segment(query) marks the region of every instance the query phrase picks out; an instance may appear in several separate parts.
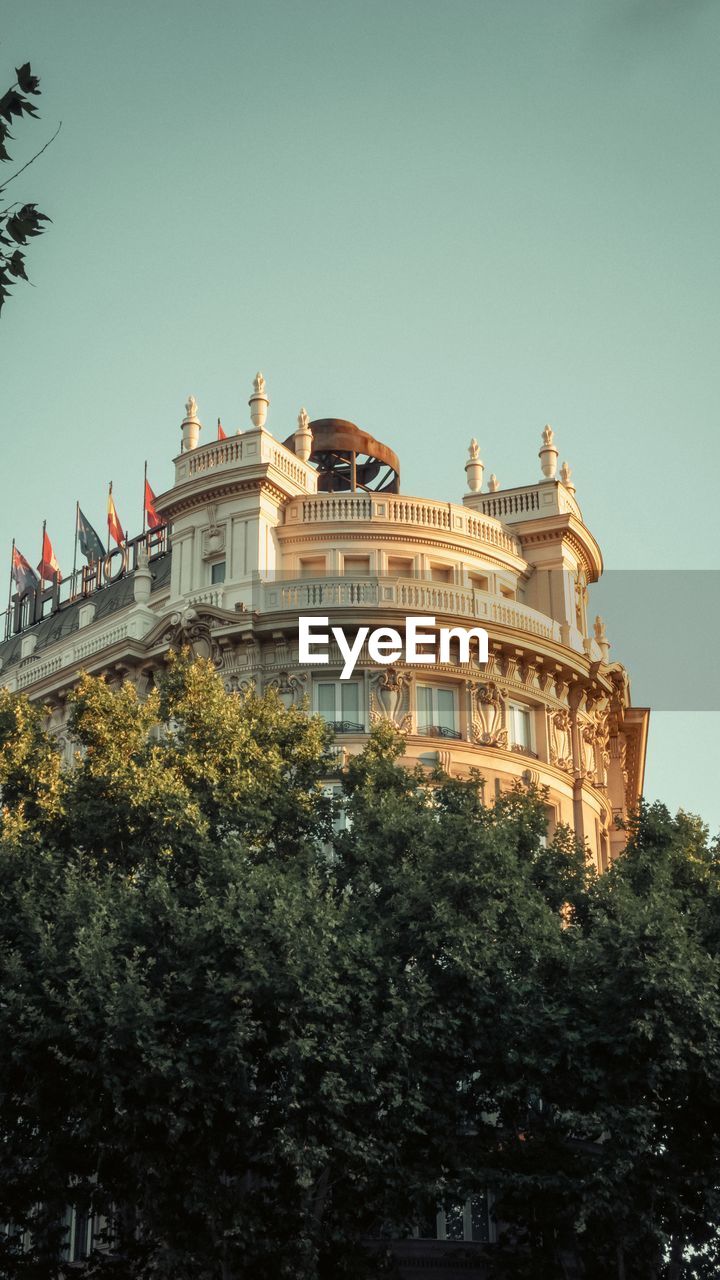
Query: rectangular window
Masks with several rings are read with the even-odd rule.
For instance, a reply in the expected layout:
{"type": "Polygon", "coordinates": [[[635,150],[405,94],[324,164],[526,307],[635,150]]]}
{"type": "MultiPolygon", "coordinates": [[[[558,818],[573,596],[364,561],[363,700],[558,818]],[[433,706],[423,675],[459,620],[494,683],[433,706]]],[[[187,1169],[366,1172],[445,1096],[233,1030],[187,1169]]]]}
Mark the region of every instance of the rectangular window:
{"type": "Polygon", "coordinates": [[[344,571],[345,575],[358,575],[365,576],[370,574],[370,556],[360,556],[348,555],[344,557],[344,571]]]}
{"type": "Polygon", "coordinates": [[[211,570],[211,580],[212,584],[220,584],[225,582],[226,572],[226,561],[212,563],[211,570]]]}
{"type": "Polygon", "coordinates": [[[361,685],[359,681],[318,681],[316,685],[317,693],[316,698],[317,712],[338,732],[364,732],[364,711],[361,715],[361,685]]]}
{"type": "Polygon", "coordinates": [[[410,558],[389,556],[387,562],[387,571],[388,575],[403,577],[412,577],[414,570],[414,561],[410,558]]]}
{"type": "Polygon", "coordinates": [[[489,578],[486,576],[471,572],[469,575],[469,580],[472,587],[477,590],[485,592],[489,592],[489,578]]]}
{"type": "Polygon", "coordinates": [[[455,691],[448,687],[417,685],[417,715],[418,733],[448,737],[459,738],[457,707],[455,691]]]}
{"type": "Polygon", "coordinates": [[[299,563],[300,575],[304,577],[316,577],[325,575],[326,565],[325,557],[309,557],[307,558],[301,558],[299,563]]]}
{"type": "Polygon", "coordinates": [[[530,708],[522,704],[510,703],[508,709],[508,716],[510,739],[511,745],[520,751],[533,752],[532,727],[532,713],[530,708]]]}
{"type": "Polygon", "coordinates": [[[452,566],[439,564],[434,564],[430,566],[430,576],[432,581],[447,583],[453,582],[453,571],[452,566]]]}

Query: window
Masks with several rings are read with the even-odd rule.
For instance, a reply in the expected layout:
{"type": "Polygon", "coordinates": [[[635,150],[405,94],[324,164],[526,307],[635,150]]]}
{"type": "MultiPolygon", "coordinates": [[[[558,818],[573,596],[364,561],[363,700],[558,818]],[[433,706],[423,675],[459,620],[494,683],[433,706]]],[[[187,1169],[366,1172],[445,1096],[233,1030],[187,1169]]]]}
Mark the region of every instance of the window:
{"type": "Polygon", "coordinates": [[[359,681],[341,681],[317,681],[316,686],[316,706],[319,713],[336,732],[365,732],[364,709],[361,715],[361,685],[359,681]]]}
{"type": "Polygon", "coordinates": [[[392,556],[388,556],[387,565],[387,571],[388,575],[403,577],[412,577],[414,572],[414,561],[410,558],[392,556]]]}
{"type": "Polygon", "coordinates": [[[370,556],[364,556],[346,555],[343,561],[345,575],[361,575],[365,576],[370,574],[370,556]]]}
{"type": "Polygon", "coordinates": [[[430,577],[432,581],[447,583],[453,582],[453,570],[451,565],[433,564],[430,567],[430,577]]]}
{"type": "Polygon", "coordinates": [[[468,574],[469,578],[470,584],[474,589],[485,592],[489,592],[489,578],[486,576],[472,572],[468,574]]]}
{"type": "Polygon", "coordinates": [[[212,563],[211,570],[211,580],[212,584],[220,584],[225,582],[226,572],[226,562],[224,561],[212,563]]]}
{"type": "Polygon", "coordinates": [[[325,557],[313,557],[311,558],[301,558],[299,563],[300,575],[306,577],[321,576],[325,576],[326,564],[325,557]]]}
{"type": "Polygon", "coordinates": [[[490,1220],[488,1192],[473,1196],[464,1202],[453,1202],[439,1209],[436,1215],[431,1211],[415,1230],[416,1238],[462,1241],[489,1242],[494,1238],[493,1225],[490,1220]]]}
{"type": "Polygon", "coordinates": [[[505,600],[512,601],[516,600],[516,593],[514,589],[507,586],[500,586],[500,594],[505,600]]]}
{"type": "Polygon", "coordinates": [[[516,750],[532,754],[533,748],[532,723],[532,710],[527,706],[522,704],[510,703],[508,709],[508,725],[511,746],[516,750]]]}
{"type": "Polygon", "coordinates": [[[418,733],[445,737],[460,738],[455,690],[446,687],[417,685],[417,719],[418,733]]]}

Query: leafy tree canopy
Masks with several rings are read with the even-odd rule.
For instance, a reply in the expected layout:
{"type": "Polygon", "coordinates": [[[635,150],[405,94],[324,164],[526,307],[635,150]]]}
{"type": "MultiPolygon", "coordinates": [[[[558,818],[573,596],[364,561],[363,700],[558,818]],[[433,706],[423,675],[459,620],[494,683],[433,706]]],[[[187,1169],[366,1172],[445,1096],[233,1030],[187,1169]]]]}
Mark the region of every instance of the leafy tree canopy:
{"type": "Polygon", "coordinates": [[[76,768],[64,771],[36,706],[0,690],[0,1221],[8,1224],[0,1266],[11,1277],[58,1277],[64,1211],[69,1202],[108,1218],[108,1244],[90,1262],[94,1274],[202,1280],[356,1277],[393,1268],[388,1239],[405,1235],[437,1208],[492,1187],[499,1239],[484,1251],[492,1277],[709,1277],[717,1274],[720,902],[717,852],[698,820],[646,808],[629,831],[629,847],[610,872],[597,878],[565,828],[546,843],[541,794],[517,791],[486,807],[480,777],[460,780],[400,766],[402,743],[384,726],[339,778],[346,821],[340,822],[326,783],[336,766],[323,722],[268,696],[228,694],[210,665],[178,658],[149,698],[85,677],[73,697],[76,768]]]}
{"type": "MultiPolygon", "coordinates": [[[[0,313],[13,283],[19,279],[27,280],[24,251],[29,240],[41,234],[49,218],[39,210],[35,203],[24,203],[18,200],[5,205],[5,192],[9,185],[46,148],[47,142],[40,152],[14,173],[0,181],[0,224],[0,313]]],[[[40,95],[39,78],[32,73],[30,62],[15,69],[16,80],[0,98],[0,162],[11,162],[8,144],[13,138],[10,128],[27,116],[38,118],[38,110],[32,99],[40,95]]]]}

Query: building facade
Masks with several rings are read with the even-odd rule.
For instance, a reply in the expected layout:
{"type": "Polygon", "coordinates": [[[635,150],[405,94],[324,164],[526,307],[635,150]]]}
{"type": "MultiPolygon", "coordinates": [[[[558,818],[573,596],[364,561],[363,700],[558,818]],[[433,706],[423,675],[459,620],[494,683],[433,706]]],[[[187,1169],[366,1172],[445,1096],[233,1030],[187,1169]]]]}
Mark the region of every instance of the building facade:
{"type": "MultiPolygon", "coordinates": [[[[260,374],[254,384],[247,430],[202,445],[196,402],[188,400],[172,486],[155,502],[162,523],[61,583],[14,597],[0,634],[0,683],[42,702],[59,747],[72,761],[73,744],[68,735],[68,697],[82,670],[149,691],[171,648],[187,644],[214,663],[229,690],[274,688],[286,705],[304,704],[332,724],[342,757],[361,750],[374,723],[388,720],[406,739],[404,761],[466,777],[475,768],[484,776],[487,803],[521,780],[545,787],[549,832],[558,822],[571,826],[600,870],[623,848],[622,820],[637,803],[642,790],[649,711],[632,706],[627,672],[613,660],[601,619],[590,620],[589,591],[603,570],[600,548],[583,520],[566,463],[557,475],[557,452],[550,427],[543,431],[538,478],[503,490],[493,475],[483,489],[483,464],[475,440],[457,469],[465,491],[455,503],[403,494],[395,452],[352,424],[335,418],[311,422],[303,409],[294,432],[281,444],[266,427],[269,399],[260,374]],[[337,626],[352,644],[361,628],[388,628],[404,641],[411,618],[427,637],[418,661],[373,653],[366,637],[348,679],[341,678],[345,659],[331,632],[337,626]],[[319,660],[304,661],[299,644],[301,619],[328,635],[319,660]],[[477,628],[487,632],[486,662],[452,631],[477,628]],[[451,633],[445,653],[428,639],[444,628],[451,633]]],[[[473,1262],[467,1247],[492,1242],[494,1229],[489,1194],[446,1208],[394,1249],[408,1278],[431,1266],[438,1276],[483,1275],[482,1247],[473,1262]]],[[[70,1208],[66,1260],[79,1263],[88,1255],[97,1225],[70,1208]]]]}
{"type": "Polygon", "coordinates": [[[0,682],[47,705],[49,726],[68,755],[67,696],[82,670],[149,689],[170,647],[185,643],[214,661],[228,689],[275,688],[286,705],[304,702],[334,726],[339,753],[359,752],[374,722],[387,719],[405,736],[407,764],[439,765],[459,777],[479,768],[489,801],[521,779],[547,788],[548,830],[561,822],[571,826],[602,870],[624,845],[615,818],[625,818],[641,795],[649,711],[632,706],[627,671],[611,655],[601,619],[590,620],[589,592],[603,570],[600,548],[582,517],[567,463],[557,472],[558,452],[549,426],[542,433],[539,476],[529,483],[502,489],[493,475],[483,488],[483,464],[475,440],[459,477],[465,490],[456,503],[402,494],[399,461],[393,451],[347,421],[299,416],[296,430],[281,444],[267,428],[268,398],[263,377],[255,378],[248,429],[203,445],[196,401],[188,400],[173,485],[155,503],[164,526],[138,537],[59,585],[13,599],[0,644],[0,682]],[[488,662],[481,664],[453,638],[445,661],[407,662],[403,656],[377,662],[364,643],[350,679],[341,679],[344,657],[332,638],[317,663],[300,661],[299,618],[314,620],[318,631],[338,626],[351,641],[361,627],[390,627],[404,636],[408,617],[423,619],[422,630],[483,627],[488,635],[488,662]]]}

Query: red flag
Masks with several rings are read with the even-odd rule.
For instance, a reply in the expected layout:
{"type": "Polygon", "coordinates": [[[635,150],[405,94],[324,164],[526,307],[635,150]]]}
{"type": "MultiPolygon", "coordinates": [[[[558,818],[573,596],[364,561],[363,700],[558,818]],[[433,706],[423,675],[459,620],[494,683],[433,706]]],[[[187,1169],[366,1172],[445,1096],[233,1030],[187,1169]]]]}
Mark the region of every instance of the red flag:
{"type": "Polygon", "coordinates": [[[38,571],[41,581],[53,583],[57,580],[62,581],[62,575],[54,553],[50,539],[46,531],[43,533],[43,540],[42,559],[38,566],[38,571]]]}
{"type": "Polygon", "coordinates": [[[218,419],[217,428],[217,437],[218,441],[223,440],[227,438],[226,434],[222,426],[220,419],[218,419]]]}
{"type": "Polygon", "coordinates": [[[149,529],[153,530],[161,526],[164,522],[157,512],[155,506],[156,498],[146,478],[145,483],[145,513],[149,529]]]}
{"type": "Polygon", "coordinates": [[[123,530],[117,513],[112,495],[112,484],[111,482],[108,497],[107,515],[108,529],[109,536],[113,538],[118,546],[123,547],[125,540],[123,530]]]}

